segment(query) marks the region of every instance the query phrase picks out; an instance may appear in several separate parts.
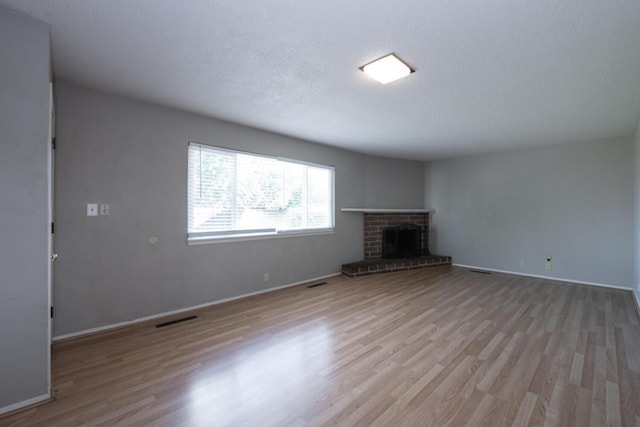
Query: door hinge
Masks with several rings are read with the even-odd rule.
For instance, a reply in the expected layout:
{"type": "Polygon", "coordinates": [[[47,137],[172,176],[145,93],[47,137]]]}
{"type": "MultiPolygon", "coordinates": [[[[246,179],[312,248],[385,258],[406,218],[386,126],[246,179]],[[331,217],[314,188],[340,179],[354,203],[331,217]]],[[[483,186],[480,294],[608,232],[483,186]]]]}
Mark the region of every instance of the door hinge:
{"type": "Polygon", "coordinates": [[[56,147],[56,138],[54,137],[51,142],[52,142],[52,149],[54,149],[55,151],[56,147]]]}
{"type": "Polygon", "coordinates": [[[54,316],[54,309],[52,305],[50,308],[50,317],[53,318],[54,316]]]}
{"type": "Polygon", "coordinates": [[[54,234],[55,232],[54,222],[52,222],[51,225],[51,234],[54,234]]]}

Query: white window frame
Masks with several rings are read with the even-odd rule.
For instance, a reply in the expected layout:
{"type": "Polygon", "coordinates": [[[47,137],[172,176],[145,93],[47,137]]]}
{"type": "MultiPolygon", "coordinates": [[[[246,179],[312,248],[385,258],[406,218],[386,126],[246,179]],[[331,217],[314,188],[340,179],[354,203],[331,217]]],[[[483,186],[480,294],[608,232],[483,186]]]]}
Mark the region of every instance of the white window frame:
{"type": "MultiPolygon", "coordinates": [[[[231,230],[204,232],[189,232],[189,226],[187,223],[187,243],[190,245],[196,245],[253,240],[294,237],[295,236],[309,236],[335,234],[335,167],[328,165],[302,161],[278,156],[271,156],[263,154],[216,146],[193,141],[189,141],[187,148],[187,162],[189,162],[189,147],[194,146],[198,146],[219,151],[225,151],[231,153],[266,158],[284,162],[292,163],[329,170],[331,182],[330,185],[331,190],[330,213],[331,227],[321,228],[312,228],[289,230],[278,230],[274,228],[265,228],[239,231],[231,230]]],[[[187,209],[191,202],[189,192],[189,182],[187,182],[187,209]]],[[[304,189],[306,191],[306,185],[304,189]]]]}

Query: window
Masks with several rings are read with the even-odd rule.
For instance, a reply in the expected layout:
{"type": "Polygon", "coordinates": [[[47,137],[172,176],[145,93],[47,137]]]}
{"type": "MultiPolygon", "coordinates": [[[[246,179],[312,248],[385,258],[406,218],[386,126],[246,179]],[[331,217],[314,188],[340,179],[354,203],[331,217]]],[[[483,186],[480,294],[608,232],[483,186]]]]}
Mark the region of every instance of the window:
{"type": "Polygon", "coordinates": [[[193,240],[270,235],[307,232],[324,232],[334,230],[334,168],[327,166],[305,163],[220,148],[189,142],[188,185],[188,240],[193,240]]]}

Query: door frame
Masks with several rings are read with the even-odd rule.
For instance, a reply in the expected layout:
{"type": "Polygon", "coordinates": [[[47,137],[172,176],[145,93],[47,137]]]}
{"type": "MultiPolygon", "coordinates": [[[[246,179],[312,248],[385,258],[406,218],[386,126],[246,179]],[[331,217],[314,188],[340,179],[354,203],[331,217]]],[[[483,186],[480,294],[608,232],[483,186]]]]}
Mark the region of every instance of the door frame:
{"type": "Polygon", "coordinates": [[[49,120],[47,149],[47,181],[48,203],[48,233],[47,290],[47,357],[47,390],[50,398],[52,395],[51,363],[52,361],[51,351],[52,343],[52,316],[53,294],[54,230],[54,169],[55,159],[54,155],[55,121],[53,90],[53,82],[50,82],[49,93],[49,120]]]}

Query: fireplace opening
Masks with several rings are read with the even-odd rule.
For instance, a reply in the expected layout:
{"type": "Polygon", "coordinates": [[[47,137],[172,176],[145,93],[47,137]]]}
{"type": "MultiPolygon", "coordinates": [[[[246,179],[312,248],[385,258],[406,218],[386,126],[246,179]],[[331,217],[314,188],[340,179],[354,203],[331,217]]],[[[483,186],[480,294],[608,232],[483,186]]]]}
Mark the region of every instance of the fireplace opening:
{"type": "Polygon", "coordinates": [[[414,224],[401,224],[401,225],[387,228],[383,230],[382,258],[409,258],[421,256],[421,227],[414,224]]]}

